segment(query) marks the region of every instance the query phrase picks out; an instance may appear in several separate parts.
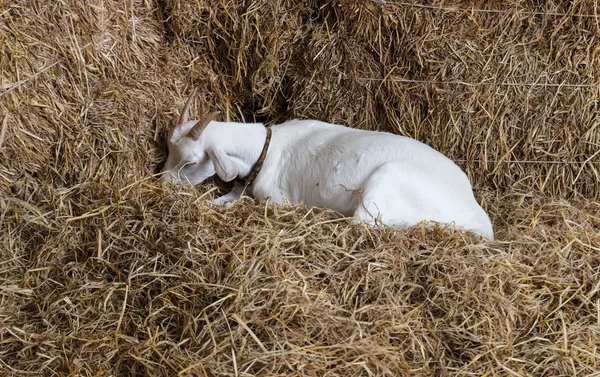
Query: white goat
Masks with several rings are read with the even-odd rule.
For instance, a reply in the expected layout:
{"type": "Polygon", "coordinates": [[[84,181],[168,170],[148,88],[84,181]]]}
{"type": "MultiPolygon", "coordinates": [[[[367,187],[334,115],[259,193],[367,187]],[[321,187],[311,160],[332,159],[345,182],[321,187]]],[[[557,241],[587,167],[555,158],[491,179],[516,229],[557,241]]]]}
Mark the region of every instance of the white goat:
{"type": "Polygon", "coordinates": [[[272,132],[259,123],[218,122],[214,120],[217,114],[213,113],[201,120],[188,121],[188,115],[193,93],[184,107],[178,125],[170,133],[168,143],[169,155],[163,170],[165,182],[180,181],[195,185],[216,174],[225,182],[247,177],[246,186],[237,184],[230,193],[217,199],[212,203],[221,204],[238,199],[243,191],[257,199],[270,197],[273,202],[303,203],[311,207],[323,207],[335,210],[346,216],[355,216],[369,224],[381,223],[407,228],[425,220],[457,226],[478,233],[492,241],[494,236],[489,217],[476,201],[468,178],[461,169],[445,156],[426,145],[413,139],[388,133],[360,130],[314,120],[294,120],[270,127],[272,132]]]}

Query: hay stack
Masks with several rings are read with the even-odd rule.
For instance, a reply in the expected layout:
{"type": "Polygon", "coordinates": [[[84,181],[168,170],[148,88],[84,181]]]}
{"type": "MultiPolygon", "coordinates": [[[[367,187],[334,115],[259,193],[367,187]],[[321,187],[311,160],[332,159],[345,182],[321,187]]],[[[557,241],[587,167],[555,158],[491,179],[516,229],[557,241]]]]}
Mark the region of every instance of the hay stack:
{"type": "MultiPolygon", "coordinates": [[[[364,128],[395,132],[422,140],[456,160],[468,160],[462,164],[477,186],[503,190],[537,190],[548,195],[598,197],[598,120],[598,84],[600,77],[597,18],[570,15],[594,13],[594,7],[584,0],[569,6],[530,7],[525,1],[514,1],[494,8],[506,13],[481,13],[426,9],[390,3],[382,8],[373,1],[237,1],[201,6],[194,2],[169,1],[166,10],[166,28],[191,50],[190,74],[216,98],[219,91],[236,107],[262,114],[268,120],[279,121],[293,117],[325,119],[364,128]],[[594,87],[544,86],[544,84],[590,84],[594,87]],[[569,16],[542,16],[531,12],[565,13],[569,16]],[[550,164],[537,162],[579,161],[583,164],[550,164]],[[514,164],[513,160],[531,161],[526,164],[514,164]],[[393,81],[398,79],[418,81],[410,83],[393,81]]],[[[240,118],[244,116],[234,109],[232,117],[240,118]]],[[[453,7],[470,8],[465,4],[455,3],[453,7]]],[[[214,99],[210,103],[224,103],[214,99]]]]}
{"type": "Polygon", "coordinates": [[[512,86],[501,83],[598,83],[598,18],[576,16],[597,12],[590,0],[538,6],[526,1],[487,3],[433,2],[432,6],[498,9],[504,13],[443,10],[369,1],[207,1],[95,0],[90,2],[23,0],[0,5],[0,146],[0,375],[188,375],[193,376],[316,375],[512,375],[535,376],[588,375],[599,369],[600,314],[600,214],[596,151],[598,142],[598,87],[512,86]],[[231,119],[276,122],[294,117],[315,118],[413,136],[460,160],[478,188],[477,194],[492,217],[499,241],[485,245],[448,230],[374,231],[300,207],[270,207],[245,199],[230,209],[210,209],[204,200],[218,188],[210,185],[179,191],[160,185],[153,176],[164,160],[164,137],[191,86],[203,93],[193,108],[194,116],[218,108],[231,119]],[[587,160],[587,164],[490,163],[485,160],[587,160]],[[530,12],[567,13],[544,16],[530,12]]]}

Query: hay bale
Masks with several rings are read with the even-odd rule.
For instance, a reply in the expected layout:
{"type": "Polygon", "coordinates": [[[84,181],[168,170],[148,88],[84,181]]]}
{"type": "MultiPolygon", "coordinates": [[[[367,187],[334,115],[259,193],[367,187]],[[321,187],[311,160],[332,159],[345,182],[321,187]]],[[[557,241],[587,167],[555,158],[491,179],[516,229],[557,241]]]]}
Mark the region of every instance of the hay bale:
{"type": "Polygon", "coordinates": [[[253,109],[270,119],[279,121],[293,117],[322,119],[362,128],[383,130],[410,136],[426,142],[456,160],[468,160],[462,164],[478,187],[525,190],[532,188],[550,195],[598,197],[597,148],[599,53],[593,46],[597,43],[598,25],[596,18],[571,16],[578,13],[595,14],[587,2],[577,2],[570,8],[559,5],[539,9],[519,0],[498,8],[506,13],[480,13],[430,9],[391,3],[381,7],[372,1],[351,1],[305,2],[264,0],[260,1],[194,2],[167,1],[167,28],[192,50],[190,71],[199,84],[210,79],[219,82],[209,93],[224,87],[236,94],[227,93],[226,98],[238,107],[253,109]],[[563,84],[590,84],[594,87],[545,87],[542,83],[563,84]],[[543,161],[579,161],[579,164],[548,164],[543,161]],[[541,16],[538,11],[567,14],[563,16],[541,16]],[[218,77],[207,75],[208,69],[218,67],[218,77]],[[528,164],[508,163],[513,160],[533,162],[528,164]],[[395,79],[418,81],[413,83],[394,82],[395,79]],[[514,12],[523,8],[530,13],[514,12]]]}
{"type": "MultiPolygon", "coordinates": [[[[209,208],[204,200],[219,189],[214,184],[181,191],[160,185],[154,177],[165,156],[161,130],[170,126],[190,86],[203,93],[192,110],[195,115],[214,109],[224,110],[228,118],[274,122],[294,117],[310,117],[413,136],[458,159],[576,159],[597,161],[597,88],[441,84],[433,82],[597,82],[597,18],[573,16],[595,11],[587,1],[537,7],[523,0],[492,4],[507,13],[460,12],[369,1],[204,1],[96,0],[91,2],[26,0],[0,6],[0,287],[0,375],[300,375],[587,375],[597,370],[600,247],[598,202],[581,200],[580,194],[598,199],[597,177],[592,164],[581,166],[526,164],[465,164],[495,225],[498,241],[485,245],[452,230],[416,228],[406,233],[362,228],[324,211],[310,211],[302,207],[267,206],[245,199],[228,209],[209,208]],[[361,78],[422,80],[428,83],[357,80],[361,78]],[[541,16],[514,11],[569,13],[565,16],[541,16]]],[[[459,2],[444,6],[471,7],[459,2]]]]}

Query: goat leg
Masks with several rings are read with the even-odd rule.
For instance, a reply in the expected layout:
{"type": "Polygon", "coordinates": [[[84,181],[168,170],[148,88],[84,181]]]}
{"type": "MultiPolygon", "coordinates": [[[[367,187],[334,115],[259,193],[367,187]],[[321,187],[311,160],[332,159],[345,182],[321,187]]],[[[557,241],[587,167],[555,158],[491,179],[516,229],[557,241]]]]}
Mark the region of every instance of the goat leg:
{"type": "Polygon", "coordinates": [[[244,186],[236,184],[232,190],[232,191],[227,194],[217,198],[212,201],[211,204],[216,205],[224,205],[229,206],[234,201],[239,199],[244,189],[244,186]]]}

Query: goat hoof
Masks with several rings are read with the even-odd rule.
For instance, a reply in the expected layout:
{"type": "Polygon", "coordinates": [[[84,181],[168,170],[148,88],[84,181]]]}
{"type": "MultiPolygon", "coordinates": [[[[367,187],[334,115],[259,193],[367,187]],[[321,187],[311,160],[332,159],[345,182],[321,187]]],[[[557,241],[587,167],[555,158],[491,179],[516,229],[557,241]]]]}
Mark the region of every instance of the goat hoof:
{"type": "Polygon", "coordinates": [[[229,200],[225,201],[214,200],[209,202],[209,206],[214,207],[219,206],[223,206],[227,208],[231,207],[233,205],[233,201],[229,200]]]}

